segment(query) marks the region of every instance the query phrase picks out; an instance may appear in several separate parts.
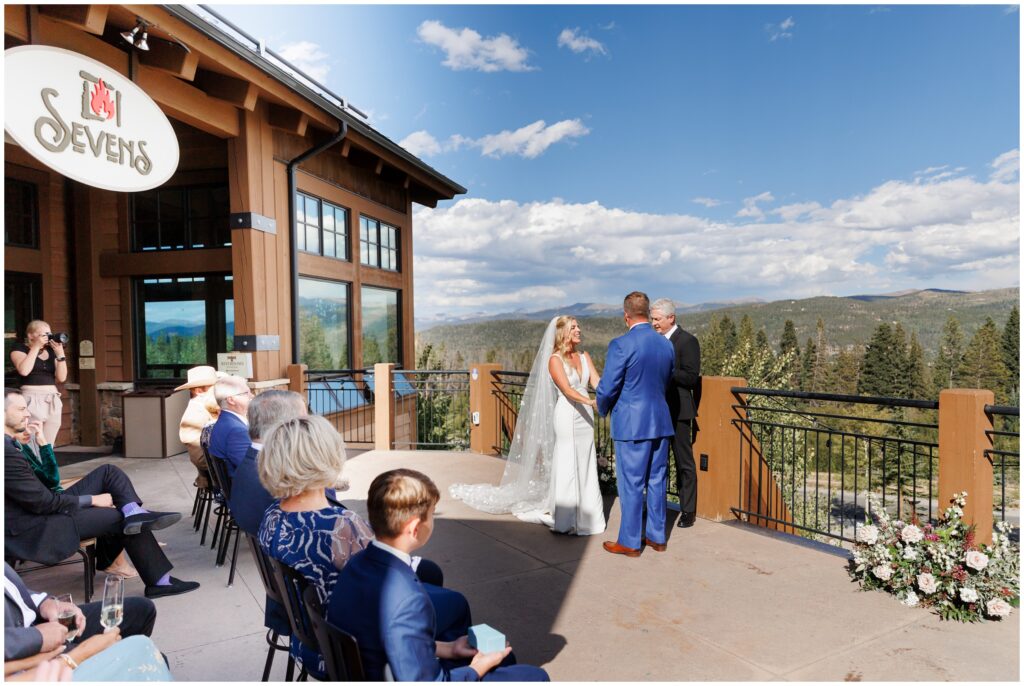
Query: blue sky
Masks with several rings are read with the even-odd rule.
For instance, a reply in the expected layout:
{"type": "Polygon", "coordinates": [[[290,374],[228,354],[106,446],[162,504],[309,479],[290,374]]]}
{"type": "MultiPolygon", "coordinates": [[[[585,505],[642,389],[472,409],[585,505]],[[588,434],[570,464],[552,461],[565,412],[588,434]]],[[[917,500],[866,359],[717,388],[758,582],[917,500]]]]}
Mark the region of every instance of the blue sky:
{"type": "Polygon", "coordinates": [[[466,197],[415,213],[417,319],[476,312],[539,309],[580,301],[615,302],[635,287],[682,302],[877,292],[926,287],[981,289],[1019,284],[1019,12],[1006,6],[343,6],[215,5],[216,9],[313,74],[370,116],[375,127],[469,189],[466,197]]]}

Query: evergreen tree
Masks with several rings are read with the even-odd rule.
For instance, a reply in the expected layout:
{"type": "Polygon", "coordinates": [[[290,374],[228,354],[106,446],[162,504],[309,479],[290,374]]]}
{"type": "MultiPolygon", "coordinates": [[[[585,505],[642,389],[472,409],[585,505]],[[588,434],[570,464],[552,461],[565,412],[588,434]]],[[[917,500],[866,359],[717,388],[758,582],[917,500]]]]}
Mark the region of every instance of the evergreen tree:
{"type": "Polygon", "coordinates": [[[749,315],[744,314],[741,319],[737,343],[737,347],[753,344],[755,335],[753,323],[749,315]]]}
{"type": "Polygon", "coordinates": [[[1003,331],[1002,340],[1002,356],[1004,365],[1007,371],[1007,382],[1005,386],[1008,398],[1015,398],[1019,396],[1020,373],[1020,347],[1019,308],[1015,305],[1011,311],[1003,331]]]}
{"type": "Polygon", "coordinates": [[[957,374],[963,360],[963,337],[959,321],[951,314],[943,328],[943,336],[936,357],[933,375],[934,397],[938,397],[940,390],[959,386],[957,374]]]}
{"type": "Polygon", "coordinates": [[[837,355],[830,365],[829,378],[829,385],[826,390],[832,393],[851,395],[857,394],[861,363],[860,355],[857,351],[849,350],[843,350],[837,355]]]}
{"type": "Polygon", "coordinates": [[[307,365],[310,370],[325,370],[332,368],[332,358],[326,337],[325,330],[319,317],[315,315],[300,315],[300,359],[302,363],[307,365]]]}
{"type": "Polygon", "coordinates": [[[701,368],[704,375],[710,376],[719,375],[722,369],[726,357],[725,344],[722,335],[718,314],[713,314],[705,333],[700,337],[701,361],[701,368]]]}
{"type": "Polygon", "coordinates": [[[900,390],[900,368],[893,330],[887,322],[879,324],[866,348],[858,384],[858,393],[863,395],[880,396],[889,396],[898,395],[900,390]]]}
{"type": "Polygon", "coordinates": [[[896,374],[891,396],[908,398],[907,391],[909,384],[908,344],[906,333],[901,324],[897,322],[893,328],[892,345],[890,353],[892,361],[896,368],[896,374]]]}
{"type": "Polygon", "coordinates": [[[767,335],[763,328],[758,330],[755,339],[755,347],[761,351],[770,351],[770,346],[767,335]]]}
{"type": "Polygon", "coordinates": [[[801,360],[800,377],[800,389],[804,391],[811,392],[815,391],[814,384],[814,376],[815,362],[817,358],[816,345],[812,338],[808,338],[805,345],[803,356],[801,360]]]}
{"type": "Polygon", "coordinates": [[[799,346],[794,324],[792,320],[787,319],[784,324],[784,327],[780,342],[780,353],[784,355],[792,351],[795,358],[800,358],[800,353],[799,346]]]}
{"type": "Polygon", "coordinates": [[[816,323],[816,331],[812,375],[812,384],[815,391],[821,392],[828,387],[828,380],[827,378],[829,369],[828,350],[829,344],[826,335],[824,321],[819,317],[816,323]]]}
{"type": "Polygon", "coordinates": [[[930,385],[927,376],[927,371],[924,358],[924,351],[918,340],[916,332],[911,334],[909,347],[906,358],[903,376],[905,385],[904,391],[905,397],[913,399],[924,399],[929,395],[930,385]]]}
{"type": "Polygon", "coordinates": [[[962,387],[967,387],[993,390],[998,398],[1002,398],[1007,378],[1007,372],[1002,355],[1002,344],[996,324],[991,317],[987,317],[984,323],[975,334],[966,349],[958,373],[959,380],[962,387]]]}

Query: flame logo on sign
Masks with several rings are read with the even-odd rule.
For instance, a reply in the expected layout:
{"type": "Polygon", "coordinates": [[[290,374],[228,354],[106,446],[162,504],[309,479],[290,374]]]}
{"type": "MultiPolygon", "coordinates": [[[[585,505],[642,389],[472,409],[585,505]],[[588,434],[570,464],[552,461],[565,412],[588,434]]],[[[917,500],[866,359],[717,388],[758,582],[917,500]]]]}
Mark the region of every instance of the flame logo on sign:
{"type": "Polygon", "coordinates": [[[90,109],[97,115],[101,116],[105,115],[107,120],[112,119],[115,115],[115,106],[110,96],[110,92],[106,87],[102,79],[100,79],[93,89],[90,101],[90,109]]]}

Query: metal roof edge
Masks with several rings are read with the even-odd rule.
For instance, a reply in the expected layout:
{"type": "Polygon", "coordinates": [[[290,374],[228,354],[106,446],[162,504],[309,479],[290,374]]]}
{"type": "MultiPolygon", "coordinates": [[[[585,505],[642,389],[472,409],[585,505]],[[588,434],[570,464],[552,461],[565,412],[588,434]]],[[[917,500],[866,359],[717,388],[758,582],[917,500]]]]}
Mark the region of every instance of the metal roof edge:
{"type": "Polygon", "coordinates": [[[240,43],[217,26],[193,11],[186,5],[159,5],[170,14],[208,36],[222,46],[286,86],[313,104],[335,117],[348,123],[349,127],[424,172],[435,180],[453,191],[453,196],[468,193],[467,189],[430,166],[366,123],[324,97],[291,74],[240,43]]]}

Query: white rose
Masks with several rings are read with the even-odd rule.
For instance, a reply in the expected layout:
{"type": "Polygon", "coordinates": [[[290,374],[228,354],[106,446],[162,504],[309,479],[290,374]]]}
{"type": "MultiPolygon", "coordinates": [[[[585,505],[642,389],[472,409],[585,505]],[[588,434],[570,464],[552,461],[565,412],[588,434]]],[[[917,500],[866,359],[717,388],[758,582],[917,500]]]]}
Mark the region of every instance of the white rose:
{"type": "Polygon", "coordinates": [[[918,555],[917,550],[913,548],[908,546],[903,551],[903,558],[907,560],[913,561],[918,559],[918,555]]]}
{"type": "Polygon", "coordinates": [[[882,564],[872,568],[872,573],[878,578],[884,581],[889,580],[892,576],[892,568],[888,565],[882,564]]]}
{"type": "Polygon", "coordinates": [[[986,604],[986,614],[993,617],[1007,617],[1011,612],[1011,606],[1005,601],[999,598],[990,599],[986,604]]]}
{"type": "Polygon", "coordinates": [[[965,587],[960,589],[960,597],[961,601],[968,603],[972,603],[977,602],[979,598],[978,594],[976,590],[972,588],[965,587]]]}
{"type": "Polygon", "coordinates": [[[877,540],[879,532],[877,527],[873,525],[865,525],[857,530],[856,541],[869,545],[874,545],[877,540]]]}
{"type": "Polygon", "coordinates": [[[901,540],[907,543],[915,543],[923,540],[924,535],[921,529],[911,523],[902,529],[900,533],[901,540]]]}
{"type": "Polygon", "coordinates": [[[980,571],[984,569],[987,566],[989,559],[985,554],[979,551],[968,551],[966,555],[966,565],[971,568],[980,571]]]}
{"type": "Polygon", "coordinates": [[[922,573],[917,576],[917,583],[920,590],[924,593],[929,595],[937,591],[938,586],[935,577],[930,573],[922,573]]]}
{"type": "Polygon", "coordinates": [[[905,597],[902,602],[905,605],[909,607],[913,607],[917,605],[919,601],[919,599],[915,592],[911,590],[908,590],[905,597]]]}

